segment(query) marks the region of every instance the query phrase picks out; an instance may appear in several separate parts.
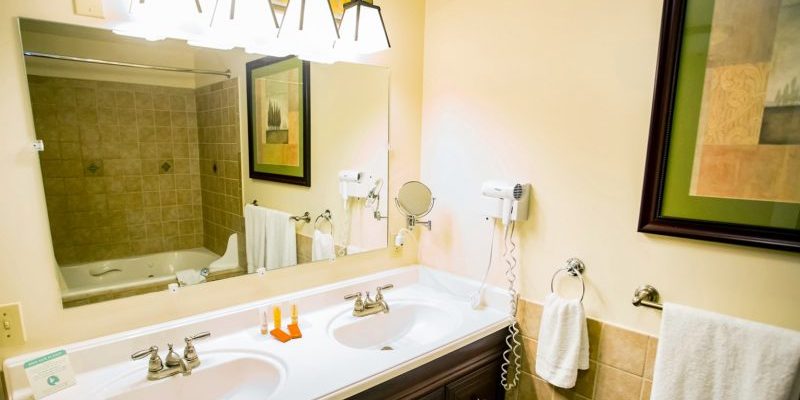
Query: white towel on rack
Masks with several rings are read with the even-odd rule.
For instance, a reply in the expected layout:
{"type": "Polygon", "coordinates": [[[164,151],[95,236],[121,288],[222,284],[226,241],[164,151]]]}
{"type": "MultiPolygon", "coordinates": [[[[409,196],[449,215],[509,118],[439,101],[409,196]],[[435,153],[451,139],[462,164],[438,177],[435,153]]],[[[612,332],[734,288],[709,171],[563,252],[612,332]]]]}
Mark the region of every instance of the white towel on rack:
{"type": "Polygon", "coordinates": [[[664,304],[651,399],[656,400],[797,400],[800,393],[800,332],[780,328],[674,304],[664,304]]]}
{"type": "Polygon", "coordinates": [[[536,360],[536,373],[545,380],[556,386],[563,388],[571,388],[575,386],[578,370],[585,370],[589,368],[589,347],[588,332],[585,314],[581,301],[577,299],[564,299],[550,292],[546,297],[541,319],[536,360]]]}
{"type": "Polygon", "coordinates": [[[249,273],[253,273],[259,268],[265,268],[269,270],[297,264],[296,243],[296,234],[294,221],[289,219],[290,215],[284,212],[247,204],[245,208],[245,227],[247,260],[249,273]]]}
{"type": "Polygon", "coordinates": [[[329,233],[325,233],[316,228],[312,241],[312,261],[329,260],[335,259],[335,245],[333,236],[329,233]]]}

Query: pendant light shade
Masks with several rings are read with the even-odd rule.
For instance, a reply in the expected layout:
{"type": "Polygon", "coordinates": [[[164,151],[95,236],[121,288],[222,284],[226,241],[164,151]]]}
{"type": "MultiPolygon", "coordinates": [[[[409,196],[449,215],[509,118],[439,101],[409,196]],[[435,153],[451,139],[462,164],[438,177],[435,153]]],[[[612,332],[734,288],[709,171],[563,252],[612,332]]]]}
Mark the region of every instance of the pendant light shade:
{"type": "Polygon", "coordinates": [[[338,31],[331,6],[327,0],[289,0],[280,27],[278,36],[279,40],[292,48],[297,55],[312,54],[330,51],[338,37],[338,31]]]}
{"type": "Polygon", "coordinates": [[[263,47],[277,41],[278,24],[270,0],[214,0],[210,7],[210,17],[199,32],[187,41],[190,45],[224,50],[231,49],[238,46],[247,48],[257,46],[263,47]]]}
{"type": "Polygon", "coordinates": [[[130,20],[115,27],[112,31],[117,34],[141,38],[152,41],[161,40],[168,38],[182,38],[186,36],[185,32],[193,25],[197,25],[203,15],[203,8],[200,0],[131,0],[129,11],[130,20]]]}
{"type": "Polygon", "coordinates": [[[337,51],[351,52],[357,54],[369,54],[390,48],[390,44],[380,8],[364,0],[353,0],[344,5],[344,12],[340,28],[340,38],[336,43],[335,47],[337,51]]]}

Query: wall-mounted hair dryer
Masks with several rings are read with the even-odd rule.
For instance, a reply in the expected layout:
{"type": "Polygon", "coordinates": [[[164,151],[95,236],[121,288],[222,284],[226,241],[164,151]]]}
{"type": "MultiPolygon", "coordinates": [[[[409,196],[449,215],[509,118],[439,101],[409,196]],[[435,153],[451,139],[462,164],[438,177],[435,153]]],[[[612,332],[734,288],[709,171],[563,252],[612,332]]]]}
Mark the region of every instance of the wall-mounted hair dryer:
{"type": "Polygon", "coordinates": [[[487,216],[499,219],[506,225],[511,221],[518,221],[527,220],[531,184],[512,183],[500,181],[488,181],[483,183],[482,188],[482,194],[485,200],[485,212],[487,216]]]}

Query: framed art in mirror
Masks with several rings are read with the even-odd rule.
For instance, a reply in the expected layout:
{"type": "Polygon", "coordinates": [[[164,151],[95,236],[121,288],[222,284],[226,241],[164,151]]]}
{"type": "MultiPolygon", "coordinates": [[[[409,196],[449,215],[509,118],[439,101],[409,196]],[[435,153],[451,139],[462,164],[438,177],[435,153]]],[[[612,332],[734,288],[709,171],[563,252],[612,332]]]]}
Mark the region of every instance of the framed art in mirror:
{"type": "Polygon", "coordinates": [[[800,252],[800,29],[800,8],[794,0],[735,1],[666,0],[664,6],[656,82],[638,231],[667,235],[800,252]]]}
{"type": "Polygon", "coordinates": [[[308,62],[302,61],[295,57],[278,58],[274,57],[266,57],[246,63],[249,152],[249,176],[254,179],[266,180],[310,187],[311,183],[310,168],[311,159],[310,152],[310,66],[308,62]]]}

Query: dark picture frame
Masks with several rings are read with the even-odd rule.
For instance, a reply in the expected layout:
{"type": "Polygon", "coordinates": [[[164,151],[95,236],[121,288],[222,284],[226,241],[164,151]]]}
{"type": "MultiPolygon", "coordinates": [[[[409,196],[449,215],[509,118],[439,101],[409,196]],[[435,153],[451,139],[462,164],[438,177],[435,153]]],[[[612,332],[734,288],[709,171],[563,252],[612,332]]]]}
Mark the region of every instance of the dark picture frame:
{"type": "MultiPolygon", "coordinates": [[[[311,151],[310,62],[302,61],[293,56],[281,57],[273,57],[268,56],[246,63],[246,69],[248,137],[249,175],[251,179],[257,179],[309,187],[311,186],[311,151]],[[268,164],[259,162],[259,147],[262,143],[261,137],[262,133],[256,120],[259,114],[255,109],[257,100],[253,97],[257,95],[254,85],[256,80],[255,75],[289,63],[299,64],[301,83],[299,104],[301,116],[298,121],[301,126],[298,149],[299,163],[294,169],[300,171],[293,173],[285,173],[281,171],[271,171],[268,164]]],[[[274,112],[272,101],[268,100],[269,104],[268,117],[271,125],[272,116],[277,114],[276,118],[279,124],[281,119],[279,107],[274,112]]],[[[281,132],[285,141],[288,133],[276,130],[275,132],[281,132]]],[[[272,168],[280,170],[280,166],[272,168]]],[[[289,119],[283,116],[284,121],[289,119]]],[[[265,131],[264,135],[270,133],[265,131]]]]}
{"type": "Polygon", "coordinates": [[[681,53],[687,8],[687,0],[664,0],[652,112],[638,228],[640,232],[758,247],[789,251],[800,252],[800,230],[705,220],[672,217],[662,214],[665,195],[665,184],[676,109],[676,95],[680,77],[681,53]]]}

